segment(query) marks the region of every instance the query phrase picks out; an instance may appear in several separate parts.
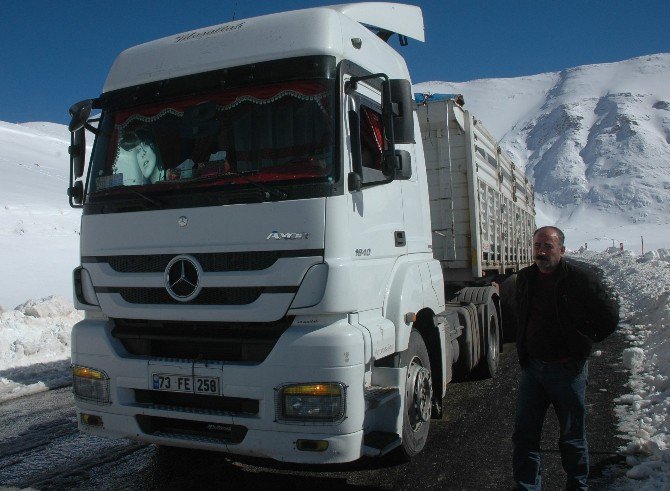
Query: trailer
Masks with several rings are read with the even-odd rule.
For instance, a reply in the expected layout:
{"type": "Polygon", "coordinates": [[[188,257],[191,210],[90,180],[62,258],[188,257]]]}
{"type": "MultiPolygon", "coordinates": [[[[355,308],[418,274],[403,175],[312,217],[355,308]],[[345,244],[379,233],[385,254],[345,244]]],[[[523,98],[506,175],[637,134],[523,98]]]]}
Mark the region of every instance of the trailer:
{"type": "Polygon", "coordinates": [[[532,264],[532,233],[535,229],[534,187],[516,166],[479,119],[463,108],[465,101],[461,94],[447,98],[434,94],[416,94],[417,110],[420,123],[429,187],[434,256],[441,262],[445,275],[450,283],[458,284],[487,276],[509,273],[532,264]]]}

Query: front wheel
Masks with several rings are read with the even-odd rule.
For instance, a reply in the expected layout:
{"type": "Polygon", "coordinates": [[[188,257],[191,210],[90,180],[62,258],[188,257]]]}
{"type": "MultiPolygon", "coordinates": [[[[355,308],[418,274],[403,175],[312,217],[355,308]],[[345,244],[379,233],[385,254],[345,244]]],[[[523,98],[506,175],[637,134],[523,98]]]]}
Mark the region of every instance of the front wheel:
{"type": "Polygon", "coordinates": [[[416,329],[411,330],[408,348],[402,355],[403,366],[407,366],[405,390],[405,401],[403,415],[402,440],[401,450],[404,457],[409,458],[417,454],[424,448],[428,435],[431,413],[433,390],[430,363],[427,350],[423,338],[416,329]]]}

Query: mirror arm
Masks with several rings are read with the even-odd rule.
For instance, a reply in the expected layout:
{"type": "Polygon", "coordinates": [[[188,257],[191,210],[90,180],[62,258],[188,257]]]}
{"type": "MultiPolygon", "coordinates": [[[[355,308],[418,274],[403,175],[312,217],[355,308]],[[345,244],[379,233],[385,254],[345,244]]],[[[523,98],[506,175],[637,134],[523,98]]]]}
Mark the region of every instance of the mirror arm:
{"type": "Polygon", "coordinates": [[[356,192],[361,190],[362,184],[362,159],[361,150],[360,127],[360,118],[358,113],[353,110],[349,110],[348,115],[349,119],[350,139],[352,151],[352,172],[349,173],[348,178],[348,186],[350,191],[356,192]]]}
{"type": "Polygon", "coordinates": [[[359,115],[356,111],[350,110],[349,113],[350,131],[351,135],[350,136],[352,149],[353,171],[362,176],[362,159],[361,150],[360,127],[360,119],[359,115]]]}

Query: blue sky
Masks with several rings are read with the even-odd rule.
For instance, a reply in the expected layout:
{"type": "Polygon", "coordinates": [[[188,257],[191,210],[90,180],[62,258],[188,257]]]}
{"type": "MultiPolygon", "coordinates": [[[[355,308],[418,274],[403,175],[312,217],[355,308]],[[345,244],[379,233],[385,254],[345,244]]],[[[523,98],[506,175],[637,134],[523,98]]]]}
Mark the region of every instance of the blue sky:
{"type": "MultiPolygon", "coordinates": [[[[426,43],[413,42],[401,51],[407,60],[414,82],[434,80],[464,81],[482,78],[512,77],[559,70],[579,65],[618,61],[642,55],[670,51],[670,1],[578,0],[495,1],[475,0],[427,0],[410,2],[423,8],[426,30],[426,43]]],[[[286,10],[338,3],[326,0],[198,0],[129,1],[69,0],[64,2],[44,0],[3,1],[0,28],[0,120],[9,122],[48,121],[63,123],[68,122],[67,108],[75,101],[99,95],[108,70],[117,54],[125,48],[164,36],[230,21],[234,14],[237,19],[286,10]]]]}

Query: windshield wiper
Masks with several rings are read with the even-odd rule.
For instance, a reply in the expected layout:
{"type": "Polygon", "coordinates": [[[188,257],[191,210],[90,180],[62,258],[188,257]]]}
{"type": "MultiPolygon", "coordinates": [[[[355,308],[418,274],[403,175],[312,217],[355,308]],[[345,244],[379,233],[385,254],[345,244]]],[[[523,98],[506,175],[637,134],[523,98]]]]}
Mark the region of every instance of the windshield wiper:
{"type": "Polygon", "coordinates": [[[91,195],[96,198],[105,197],[111,197],[118,200],[125,198],[125,193],[129,192],[138,196],[144,200],[152,204],[159,209],[163,209],[163,203],[129,186],[125,186],[121,187],[115,187],[97,191],[91,195]],[[124,192],[119,192],[122,190],[124,192]]]}
{"type": "Polygon", "coordinates": [[[148,202],[151,203],[159,209],[163,209],[163,204],[159,201],[152,198],[130,187],[129,186],[126,190],[131,192],[136,195],[142,198],[148,202]]]}
{"type": "Polygon", "coordinates": [[[245,175],[258,174],[258,170],[251,171],[235,172],[233,171],[225,173],[225,176],[239,177],[245,182],[263,191],[264,193],[264,197],[266,201],[273,197],[279,200],[283,200],[289,197],[287,193],[279,189],[273,187],[266,184],[251,180],[245,175]]]}

